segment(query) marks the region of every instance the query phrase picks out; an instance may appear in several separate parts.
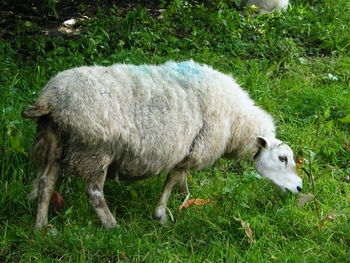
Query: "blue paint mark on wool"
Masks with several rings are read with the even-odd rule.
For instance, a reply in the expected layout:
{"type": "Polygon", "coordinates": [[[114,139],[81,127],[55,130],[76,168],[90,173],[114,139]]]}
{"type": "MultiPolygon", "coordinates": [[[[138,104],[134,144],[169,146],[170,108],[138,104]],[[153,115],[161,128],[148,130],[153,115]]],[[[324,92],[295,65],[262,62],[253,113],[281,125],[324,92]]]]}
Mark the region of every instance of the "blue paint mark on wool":
{"type": "Polygon", "coordinates": [[[181,62],[168,62],[162,65],[157,66],[149,65],[142,65],[136,66],[132,65],[129,69],[137,78],[141,78],[150,77],[151,79],[158,78],[157,72],[161,74],[165,78],[172,83],[174,81],[182,85],[186,85],[194,81],[199,81],[205,77],[205,71],[204,67],[197,63],[191,60],[187,61],[181,62]]]}
{"type": "Polygon", "coordinates": [[[170,79],[181,82],[181,83],[186,82],[197,81],[203,78],[204,74],[203,70],[203,66],[200,65],[191,60],[190,61],[178,62],[169,62],[163,65],[162,69],[164,73],[164,75],[168,77],[170,79]]]}
{"type": "Polygon", "coordinates": [[[195,63],[192,61],[187,61],[183,62],[175,63],[176,71],[185,77],[191,77],[200,75],[202,72],[202,68],[199,64],[195,63]]]}
{"type": "Polygon", "coordinates": [[[136,73],[140,74],[149,73],[151,72],[150,67],[151,66],[145,65],[142,65],[138,66],[132,66],[132,70],[136,73]]]}

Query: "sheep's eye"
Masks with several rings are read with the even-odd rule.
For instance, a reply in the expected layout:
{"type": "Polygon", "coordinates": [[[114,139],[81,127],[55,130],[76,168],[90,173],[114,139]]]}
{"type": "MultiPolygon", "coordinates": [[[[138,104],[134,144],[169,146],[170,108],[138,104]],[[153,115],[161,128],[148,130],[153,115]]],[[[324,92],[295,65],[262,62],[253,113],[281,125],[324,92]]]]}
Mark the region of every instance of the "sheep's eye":
{"type": "Polygon", "coordinates": [[[288,161],[287,156],[279,156],[279,160],[282,162],[286,163],[287,165],[288,161]]]}

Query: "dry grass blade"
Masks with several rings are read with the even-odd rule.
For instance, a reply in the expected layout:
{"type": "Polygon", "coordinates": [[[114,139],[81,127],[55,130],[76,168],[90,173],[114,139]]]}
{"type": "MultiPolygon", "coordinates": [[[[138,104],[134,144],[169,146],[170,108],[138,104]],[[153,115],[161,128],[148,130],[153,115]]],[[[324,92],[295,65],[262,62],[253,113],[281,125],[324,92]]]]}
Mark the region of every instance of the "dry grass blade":
{"type": "Polygon", "coordinates": [[[248,239],[249,240],[247,240],[250,245],[253,241],[253,232],[250,227],[250,224],[249,223],[244,221],[239,218],[234,217],[234,219],[239,222],[240,222],[240,223],[243,228],[248,239]]]}

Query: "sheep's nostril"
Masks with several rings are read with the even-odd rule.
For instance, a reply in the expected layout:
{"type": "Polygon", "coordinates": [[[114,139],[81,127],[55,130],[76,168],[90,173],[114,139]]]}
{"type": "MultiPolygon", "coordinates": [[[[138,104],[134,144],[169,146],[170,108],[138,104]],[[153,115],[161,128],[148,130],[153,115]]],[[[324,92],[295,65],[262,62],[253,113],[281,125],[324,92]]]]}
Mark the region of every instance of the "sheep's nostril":
{"type": "Polygon", "coordinates": [[[300,192],[301,192],[302,188],[303,187],[297,186],[297,191],[300,192]]]}

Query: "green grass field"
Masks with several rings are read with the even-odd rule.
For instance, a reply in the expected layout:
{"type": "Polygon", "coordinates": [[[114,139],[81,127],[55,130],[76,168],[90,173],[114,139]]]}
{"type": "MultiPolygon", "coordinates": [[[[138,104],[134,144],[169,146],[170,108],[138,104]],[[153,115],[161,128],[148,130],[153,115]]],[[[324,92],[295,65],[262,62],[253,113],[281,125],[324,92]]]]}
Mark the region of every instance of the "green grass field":
{"type": "MultiPolygon", "coordinates": [[[[252,10],[240,11],[234,1],[224,0],[203,2],[175,0],[169,4],[153,2],[146,7],[107,5],[102,1],[93,6],[82,3],[76,6],[75,15],[87,15],[89,19],[82,18],[74,28],[77,34],[57,33],[45,35],[46,26],[38,20],[15,14],[10,23],[0,31],[0,120],[0,262],[271,262],[350,262],[350,23],[350,2],[346,0],[326,0],[316,1],[290,0],[292,6],[287,12],[257,16],[252,10]],[[164,182],[165,175],[133,183],[107,181],[105,187],[106,199],[119,224],[118,228],[108,231],[104,229],[85,196],[84,182],[68,174],[63,175],[57,190],[63,195],[65,203],[63,210],[58,212],[52,206],[49,211],[49,226],[37,232],[33,231],[36,212],[36,201],[29,202],[26,197],[37,170],[29,161],[30,146],[35,134],[35,124],[21,118],[21,111],[37,97],[40,90],[51,77],[62,70],[81,65],[110,65],[114,63],[156,64],[171,60],[185,60],[189,59],[208,64],[223,72],[232,74],[259,105],[273,115],[277,124],[278,137],[288,143],[303,162],[303,194],[314,194],[314,199],[299,207],[296,195],[281,193],[266,180],[257,175],[250,160],[234,163],[221,159],[216,167],[189,173],[189,185],[192,199],[199,198],[212,201],[214,205],[192,206],[178,211],[182,199],[175,189],[168,206],[177,221],[162,227],[152,216],[164,182]],[[242,226],[242,222],[249,223],[249,228],[242,226]],[[251,238],[244,231],[252,230],[251,238]]],[[[59,4],[42,7],[49,20],[63,22],[65,18],[59,4]]]]}

